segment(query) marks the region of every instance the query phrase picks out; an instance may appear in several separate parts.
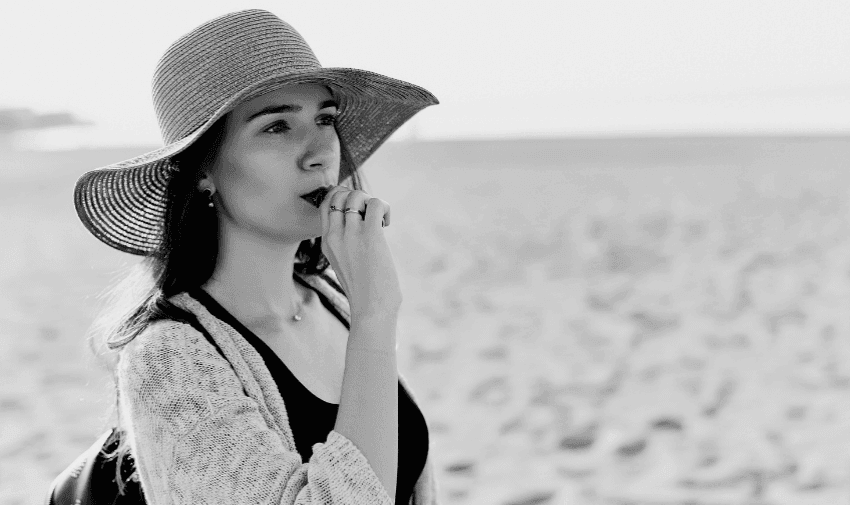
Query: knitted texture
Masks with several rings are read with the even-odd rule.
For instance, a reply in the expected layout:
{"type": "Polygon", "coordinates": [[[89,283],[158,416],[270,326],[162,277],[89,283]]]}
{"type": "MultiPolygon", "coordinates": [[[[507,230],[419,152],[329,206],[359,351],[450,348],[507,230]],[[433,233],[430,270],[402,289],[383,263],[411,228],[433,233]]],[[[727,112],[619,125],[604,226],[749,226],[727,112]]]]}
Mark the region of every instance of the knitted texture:
{"type": "MultiPolygon", "coordinates": [[[[261,356],[234,328],[210,314],[203,305],[184,292],[172,298],[174,303],[193,313],[219,346],[226,360],[202,334],[187,324],[174,321],[157,321],[122,349],[117,370],[122,426],[126,431],[147,503],[155,504],[392,504],[395,500],[386,491],[361,451],[346,436],[331,430],[325,443],[314,444],[310,461],[304,464],[296,448],[283,399],[261,356]]],[[[430,449],[426,464],[415,485],[409,505],[439,505],[430,449]]],[[[301,276],[305,280],[322,291],[348,320],[348,300],[319,276],[301,276]]],[[[412,399],[417,402],[401,373],[398,379],[412,399]]]]}
{"type": "Polygon", "coordinates": [[[419,111],[439,102],[430,92],[418,86],[369,71],[347,68],[323,68],[299,32],[267,10],[251,9],[220,16],[196,28],[173,43],[158,62],[152,82],[153,102],[165,146],[139,156],[90,171],[79,178],[74,189],[75,208],[81,221],[94,236],[113,248],[133,254],[148,255],[160,244],[165,205],[165,188],[173,167],[169,159],[191,145],[219,119],[241,103],[287,85],[311,83],[328,86],[339,106],[336,128],[342,150],[339,182],[345,181],[397,129],[419,111]]]}

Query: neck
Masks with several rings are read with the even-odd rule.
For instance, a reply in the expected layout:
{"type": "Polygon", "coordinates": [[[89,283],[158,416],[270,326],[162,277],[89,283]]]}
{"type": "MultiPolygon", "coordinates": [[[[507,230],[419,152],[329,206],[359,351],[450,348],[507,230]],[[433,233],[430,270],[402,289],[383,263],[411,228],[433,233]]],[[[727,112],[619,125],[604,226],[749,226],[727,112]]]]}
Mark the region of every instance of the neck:
{"type": "Polygon", "coordinates": [[[259,332],[273,332],[293,322],[292,317],[297,313],[302,313],[313,292],[293,279],[295,254],[301,242],[286,243],[230,226],[223,226],[220,230],[219,255],[214,273],[203,288],[227,308],[233,315],[251,329],[259,332]]]}

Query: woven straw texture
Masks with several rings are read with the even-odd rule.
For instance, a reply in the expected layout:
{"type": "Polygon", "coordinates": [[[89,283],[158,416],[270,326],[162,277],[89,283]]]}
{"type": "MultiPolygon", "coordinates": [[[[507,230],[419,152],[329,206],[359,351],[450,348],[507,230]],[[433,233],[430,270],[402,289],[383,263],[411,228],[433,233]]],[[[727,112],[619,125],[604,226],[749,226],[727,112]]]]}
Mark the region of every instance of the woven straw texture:
{"type": "Polygon", "coordinates": [[[346,179],[397,129],[419,111],[439,102],[430,92],[418,86],[368,71],[346,68],[323,68],[306,42],[294,28],[268,11],[253,9],[221,16],[201,25],[173,43],[161,58],[155,70],[152,85],[153,102],[165,146],[149,153],[90,171],[77,180],[74,195],[75,207],[82,222],[93,235],[111,247],[133,254],[148,255],[160,244],[165,205],[165,188],[173,167],[168,159],[188,147],[217,120],[242,102],[287,85],[309,83],[328,85],[340,106],[337,129],[343,151],[340,168],[340,182],[346,179]]]}
{"type": "MultiPolygon", "coordinates": [[[[394,503],[360,450],[342,434],[331,430],[325,443],[314,444],[312,458],[303,464],[295,445],[284,402],[262,357],[235,329],[210,314],[202,304],[184,292],[171,300],[195,314],[225,355],[226,361],[202,334],[189,325],[171,321],[156,322],[122,349],[118,370],[121,416],[148,504],[323,504],[388,505],[394,503]]],[[[408,505],[438,505],[431,450],[408,505]]],[[[348,320],[348,302],[319,276],[301,276],[306,281],[326,294],[348,320]]],[[[403,376],[399,373],[400,383],[417,402],[403,376]]]]}

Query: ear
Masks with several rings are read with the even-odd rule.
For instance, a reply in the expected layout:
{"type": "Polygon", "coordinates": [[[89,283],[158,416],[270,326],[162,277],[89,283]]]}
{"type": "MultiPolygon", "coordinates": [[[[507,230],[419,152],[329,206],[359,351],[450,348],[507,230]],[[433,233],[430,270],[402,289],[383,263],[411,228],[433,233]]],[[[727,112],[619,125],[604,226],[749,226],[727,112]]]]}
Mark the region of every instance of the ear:
{"type": "Polygon", "coordinates": [[[204,172],[199,180],[197,184],[197,188],[200,193],[208,189],[213,192],[215,192],[215,186],[213,182],[212,178],[208,172],[204,172]]]}

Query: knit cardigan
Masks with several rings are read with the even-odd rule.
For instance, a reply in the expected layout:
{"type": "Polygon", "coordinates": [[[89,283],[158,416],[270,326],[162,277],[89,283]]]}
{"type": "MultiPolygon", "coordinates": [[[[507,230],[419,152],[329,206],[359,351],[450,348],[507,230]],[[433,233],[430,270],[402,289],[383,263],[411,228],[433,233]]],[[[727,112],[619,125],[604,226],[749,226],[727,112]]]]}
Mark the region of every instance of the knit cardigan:
{"type": "MultiPolygon", "coordinates": [[[[191,324],[170,320],[154,322],[121,350],[117,373],[121,425],[125,430],[146,500],[150,505],[185,504],[389,505],[394,502],[363,454],[351,440],[332,429],[325,443],[313,444],[311,459],[305,464],[296,448],[282,396],[260,354],[234,328],[215,317],[199,302],[184,292],[171,298],[171,302],[195,315],[227,359],[191,324]]],[[[431,448],[408,505],[439,505],[431,448]]],[[[348,300],[319,276],[300,276],[329,299],[350,324],[348,300]]],[[[401,372],[398,379],[414,402],[418,403],[401,372]]]]}

